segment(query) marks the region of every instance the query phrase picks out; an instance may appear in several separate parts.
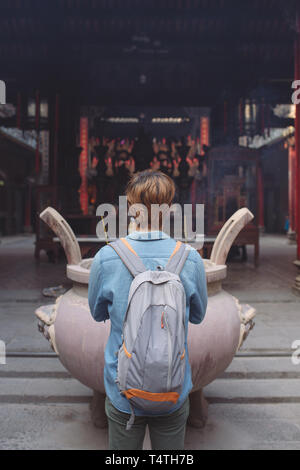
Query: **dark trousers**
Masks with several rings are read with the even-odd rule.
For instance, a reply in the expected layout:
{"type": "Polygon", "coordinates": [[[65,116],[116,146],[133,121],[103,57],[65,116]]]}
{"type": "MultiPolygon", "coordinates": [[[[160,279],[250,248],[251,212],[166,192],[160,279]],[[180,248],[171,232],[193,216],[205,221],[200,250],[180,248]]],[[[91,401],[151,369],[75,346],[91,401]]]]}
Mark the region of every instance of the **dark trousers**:
{"type": "Polygon", "coordinates": [[[126,425],[129,419],[130,415],[126,413],[121,412],[115,408],[106,396],[105,409],[108,420],[109,446],[109,450],[137,450],[142,449],[147,425],[148,424],[151,443],[153,450],[183,450],[186,426],[186,422],[189,415],[189,397],[180,408],[173,413],[165,415],[153,416],[136,416],[134,424],[130,430],[126,430],[126,425]]]}

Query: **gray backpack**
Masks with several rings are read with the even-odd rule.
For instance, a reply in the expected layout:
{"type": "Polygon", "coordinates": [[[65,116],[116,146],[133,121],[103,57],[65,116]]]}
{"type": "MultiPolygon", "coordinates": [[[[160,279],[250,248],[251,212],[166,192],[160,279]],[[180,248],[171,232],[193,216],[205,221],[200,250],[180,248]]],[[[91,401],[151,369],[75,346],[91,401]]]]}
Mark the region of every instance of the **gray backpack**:
{"type": "Polygon", "coordinates": [[[133,406],[151,414],[168,412],[177,402],[181,392],[184,379],[185,369],[186,300],[185,291],[179,276],[189,252],[190,246],[178,242],[165,268],[158,266],[156,271],[147,270],[142,261],[125,238],[109,243],[134,277],[130,288],[127,307],[124,319],[122,338],[122,344],[118,352],[117,382],[120,392],[128,399],[132,413],[126,429],[130,429],[134,421],[134,411],[133,406]]]}

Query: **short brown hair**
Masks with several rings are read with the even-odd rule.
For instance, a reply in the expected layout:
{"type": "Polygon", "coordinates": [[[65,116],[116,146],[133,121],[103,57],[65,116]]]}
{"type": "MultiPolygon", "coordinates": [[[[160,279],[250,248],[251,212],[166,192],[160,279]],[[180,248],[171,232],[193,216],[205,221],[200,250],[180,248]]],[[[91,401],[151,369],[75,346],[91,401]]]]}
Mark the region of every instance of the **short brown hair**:
{"type": "Polygon", "coordinates": [[[151,219],[151,205],[156,204],[160,205],[164,204],[171,205],[175,194],[175,185],[173,181],[169,176],[162,172],[149,169],[134,174],[127,185],[126,194],[129,205],[138,204],[142,204],[148,209],[149,224],[151,219]]]}

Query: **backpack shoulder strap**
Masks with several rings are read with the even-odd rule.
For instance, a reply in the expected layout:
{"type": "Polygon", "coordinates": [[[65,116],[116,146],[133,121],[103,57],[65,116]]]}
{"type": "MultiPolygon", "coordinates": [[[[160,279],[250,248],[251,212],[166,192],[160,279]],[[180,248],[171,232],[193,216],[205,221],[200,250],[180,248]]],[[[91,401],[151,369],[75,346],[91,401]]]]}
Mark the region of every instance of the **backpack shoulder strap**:
{"type": "Polygon", "coordinates": [[[127,268],[134,277],[143,272],[147,270],[146,269],[141,259],[134,250],[129,243],[125,238],[122,238],[108,244],[116,251],[116,252],[127,268]]]}
{"type": "Polygon", "coordinates": [[[178,241],[175,246],[174,250],[169,259],[165,268],[165,271],[171,272],[175,274],[179,275],[182,269],[189,254],[190,250],[190,246],[182,243],[183,242],[178,241]]]}

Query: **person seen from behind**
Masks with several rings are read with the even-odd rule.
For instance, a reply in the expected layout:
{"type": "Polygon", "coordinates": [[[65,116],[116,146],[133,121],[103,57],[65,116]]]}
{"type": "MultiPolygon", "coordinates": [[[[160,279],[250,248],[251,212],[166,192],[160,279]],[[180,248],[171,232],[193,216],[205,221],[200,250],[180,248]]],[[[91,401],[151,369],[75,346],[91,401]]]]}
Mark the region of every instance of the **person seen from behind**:
{"type": "Polygon", "coordinates": [[[146,170],[132,176],[126,191],[129,207],[141,203],[147,208],[147,225],[132,232],[124,238],[108,244],[99,250],[92,263],[89,284],[89,304],[92,316],[98,322],[110,320],[111,328],[105,351],[104,379],[106,394],[105,410],[108,420],[109,450],[133,450],[142,449],[146,429],[148,425],[152,449],[183,450],[187,418],[189,414],[189,393],[193,389],[187,344],[188,322],[199,324],[205,316],[207,301],[206,277],[203,261],[198,252],[185,243],[178,242],[162,231],[161,218],[155,228],[151,223],[151,212],[154,204],[171,206],[175,192],[173,180],[166,174],[160,171],[146,170]]]}

